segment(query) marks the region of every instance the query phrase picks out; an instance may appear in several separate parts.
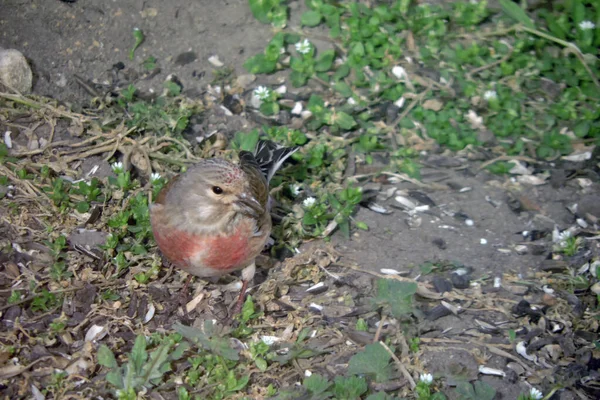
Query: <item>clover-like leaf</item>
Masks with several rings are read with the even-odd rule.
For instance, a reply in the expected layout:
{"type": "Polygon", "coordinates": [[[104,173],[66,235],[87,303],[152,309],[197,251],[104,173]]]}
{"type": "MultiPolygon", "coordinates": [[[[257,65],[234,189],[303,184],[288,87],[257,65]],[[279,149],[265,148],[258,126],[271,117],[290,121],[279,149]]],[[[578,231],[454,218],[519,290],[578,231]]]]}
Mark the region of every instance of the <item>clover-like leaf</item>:
{"type": "Polygon", "coordinates": [[[392,376],[392,367],[390,363],[391,355],[378,343],[374,343],[366,346],[365,350],[353,356],[350,360],[348,369],[348,373],[356,375],[364,374],[373,377],[378,382],[384,382],[389,380],[392,376]]]}

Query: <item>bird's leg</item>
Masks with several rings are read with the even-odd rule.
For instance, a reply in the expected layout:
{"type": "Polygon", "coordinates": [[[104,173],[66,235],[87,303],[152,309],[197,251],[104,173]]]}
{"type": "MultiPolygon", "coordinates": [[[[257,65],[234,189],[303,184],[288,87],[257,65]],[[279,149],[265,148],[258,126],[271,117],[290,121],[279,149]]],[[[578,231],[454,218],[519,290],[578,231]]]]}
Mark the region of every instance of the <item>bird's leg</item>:
{"type": "Polygon", "coordinates": [[[256,268],[254,260],[249,266],[243,269],[241,273],[242,279],[242,287],[237,301],[233,309],[233,315],[237,315],[241,312],[242,308],[245,298],[246,291],[249,283],[253,278],[255,274],[256,268]]]}
{"type": "Polygon", "coordinates": [[[189,274],[184,285],[180,292],[179,300],[180,304],[183,308],[187,315],[186,306],[186,305],[189,299],[188,289],[190,284],[193,277],[193,275],[189,274]]]}

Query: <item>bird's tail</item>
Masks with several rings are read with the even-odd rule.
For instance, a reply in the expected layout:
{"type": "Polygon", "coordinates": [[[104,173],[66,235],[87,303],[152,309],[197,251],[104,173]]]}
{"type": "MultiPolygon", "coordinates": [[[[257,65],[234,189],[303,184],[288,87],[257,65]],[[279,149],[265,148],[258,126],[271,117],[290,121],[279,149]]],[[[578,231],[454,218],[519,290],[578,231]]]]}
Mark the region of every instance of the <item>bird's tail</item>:
{"type": "Polygon", "coordinates": [[[252,155],[256,163],[268,182],[269,182],[275,173],[290,156],[300,148],[298,147],[285,147],[268,140],[259,140],[253,153],[245,152],[240,152],[240,158],[248,158],[249,155],[252,155]]]}

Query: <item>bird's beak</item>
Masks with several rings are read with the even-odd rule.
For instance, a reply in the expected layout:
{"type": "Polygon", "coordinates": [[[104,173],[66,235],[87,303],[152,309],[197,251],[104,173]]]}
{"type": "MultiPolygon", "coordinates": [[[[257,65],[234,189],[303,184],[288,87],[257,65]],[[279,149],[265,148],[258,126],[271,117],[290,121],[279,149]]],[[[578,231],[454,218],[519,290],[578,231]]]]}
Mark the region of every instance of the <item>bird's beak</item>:
{"type": "Polygon", "coordinates": [[[264,213],[264,208],[258,200],[252,195],[245,192],[238,196],[238,199],[234,203],[239,212],[243,214],[251,217],[257,219],[264,213]]]}

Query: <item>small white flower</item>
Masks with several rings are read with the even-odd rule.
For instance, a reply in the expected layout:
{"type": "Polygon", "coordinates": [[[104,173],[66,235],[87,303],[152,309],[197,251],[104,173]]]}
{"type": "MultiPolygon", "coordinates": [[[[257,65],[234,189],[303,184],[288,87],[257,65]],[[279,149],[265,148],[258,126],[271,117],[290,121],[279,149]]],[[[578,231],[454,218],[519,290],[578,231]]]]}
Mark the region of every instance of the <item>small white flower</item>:
{"type": "Polygon", "coordinates": [[[531,399],[538,400],[542,399],[543,397],[543,393],[539,390],[535,388],[531,388],[530,393],[529,395],[531,399]]]}
{"type": "Polygon", "coordinates": [[[489,101],[497,99],[497,95],[496,91],[490,90],[489,90],[485,92],[483,96],[485,100],[489,101]]]}
{"type": "Polygon", "coordinates": [[[121,173],[124,171],[123,168],[123,163],[121,162],[116,162],[112,164],[111,167],[114,173],[121,173]]]}
{"type": "Polygon", "coordinates": [[[426,373],[420,375],[420,381],[426,384],[426,385],[430,385],[432,383],[433,379],[432,375],[428,373],[426,373]]]}
{"type": "Polygon", "coordinates": [[[591,30],[595,28],[595,24],[591,21],[581,21],[579,24],[579,28],[582,30],[591,30]]]}
{"type": "Polygon", "coordinates": [[[403,79],[407,77],[407,73],[405,69],[403,67],[399,66],[394,66],[392,69],[392,74],[398,79],[403,79]]]}
{"type": "Polygon", "coordinates": [[[313,197],[307,197],[303,202],[303,206],[307,208],[310,208],[314,206],[316,202],[316,199],[313,197]]]}
{"type": "Polygon", "coordinates": [[[267,88],[263,86],[258,86],[254,91],[254,95],[257,99],[261,100],[265,100],[269,98],[270,94],[270,90],[267,88]]]}
{"type": "Polygon", "coordinates": [[[161,176],[159,173],[155,172],[153,173],[152,173],[150,177],[150,181],[154,184],[158,181],[160,180],[161,176]]]}
{"type": "Polygon", "coordinates": [[[553,239],[553,240],[558,246],[562,248],[566,247],[567,243],[567,241],[572,235],[572,233],[568,230],[564,230],[564,231],[557,234],[553,239]]]}
{"type": "Polygon", "coordinates": [[[296,197],[299,195],[302,190],[302,188],[300,184],[293,184],[291,185],[290,186],[290,190],[293,196],[296,197]]]}
{"type": "Polygon", "coordinates": [[[305,40],[299,42],[295,44],[296,51],[302,54],[306,54],[310,52],[311,48],[311,44],[307,39],[303,39],[305,40]]]}

